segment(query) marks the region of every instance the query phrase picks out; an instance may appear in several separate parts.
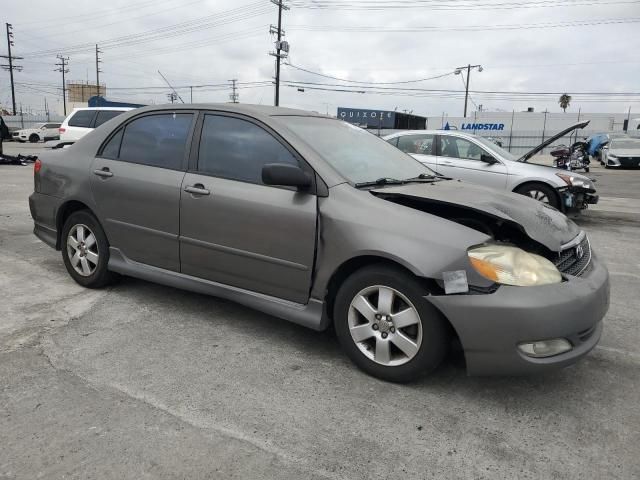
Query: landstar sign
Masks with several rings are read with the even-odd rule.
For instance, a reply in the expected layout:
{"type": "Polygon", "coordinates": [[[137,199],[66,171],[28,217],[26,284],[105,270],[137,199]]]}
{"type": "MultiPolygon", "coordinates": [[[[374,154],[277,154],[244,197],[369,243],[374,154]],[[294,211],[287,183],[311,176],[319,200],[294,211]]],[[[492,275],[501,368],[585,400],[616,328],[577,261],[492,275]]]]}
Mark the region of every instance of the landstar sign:
{"type": "MultiPolygon", "coordinates": [[[[460,129],[463,130],[471,130],[475,131],[480,130],[500,130],[498,131],[504,130],[505,124],[503,123],[462,123],[460,129]]],[[[451,128],[448,121],[443,130],[450,130],[451,128]]]]}

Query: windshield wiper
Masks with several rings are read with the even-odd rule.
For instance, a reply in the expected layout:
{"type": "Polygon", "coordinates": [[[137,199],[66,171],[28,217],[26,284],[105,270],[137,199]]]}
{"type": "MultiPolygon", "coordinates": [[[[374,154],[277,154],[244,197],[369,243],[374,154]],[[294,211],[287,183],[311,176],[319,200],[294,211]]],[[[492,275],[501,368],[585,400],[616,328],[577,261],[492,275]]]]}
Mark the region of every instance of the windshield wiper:
{"type": "Polygon", "coordinates": [[[370,181],[357,183],[355,185],[356,188],[363,187],[371,186],[394,185],[399,185],[407,182],[404,180],[400,180],[393,178],[385,177],[381,177],[374,181],[370,181]]]}
{"type": "Polygon", "coordinates": [[[403,185],[408,183],[421,182],[431,182],[436,181],[441,179],[436,175],[431,175],[423,173],[418,176],[401,180],[393,178],[385,177],[380,178],[374,181],[370,181],[358,183],[354,184],[356,188],[373,186],[394,185],[403,185]]]}
{"type": "Polygon", "coordinates": [[[439,180],[442,176],[439,174],[432,175],[430,174],[423,173],[419,175],[418,176],[402,180],[406,183],[411,182],[417,182],[426,180],[429,181],[439,180]]]}

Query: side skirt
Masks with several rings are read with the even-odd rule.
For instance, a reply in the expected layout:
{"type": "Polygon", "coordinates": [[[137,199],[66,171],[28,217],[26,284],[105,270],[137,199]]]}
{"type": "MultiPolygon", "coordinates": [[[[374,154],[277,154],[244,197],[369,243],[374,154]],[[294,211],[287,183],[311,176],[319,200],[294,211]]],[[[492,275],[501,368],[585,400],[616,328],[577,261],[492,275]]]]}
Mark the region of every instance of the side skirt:
{"type": "Polygon", "coordinates": [[[329,324],[329,319],[324,313],[324,302],[320,300],[311,298],[307,304],[300,304],[231,286],[136,262],[129,259],[117,248],[110,247],[110,257],[108,265],[109,270],[144,280],[186,290],[227,299],[285,320],[319,331],[326,329],[329,324]]]}

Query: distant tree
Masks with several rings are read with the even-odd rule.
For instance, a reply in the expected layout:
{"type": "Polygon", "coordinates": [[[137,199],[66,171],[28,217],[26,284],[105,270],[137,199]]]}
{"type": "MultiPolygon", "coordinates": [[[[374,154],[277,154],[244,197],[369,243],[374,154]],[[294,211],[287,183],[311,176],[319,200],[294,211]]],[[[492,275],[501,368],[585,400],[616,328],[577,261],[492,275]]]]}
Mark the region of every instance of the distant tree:
{"type": "Polygon", "coordinates": [[[559,101],[560,106],[563,110],[563,112],[566,112],[566,108],[568,108],[572,99],[573,98],[569,95],[565,93],[560,96],[559,101]]]}

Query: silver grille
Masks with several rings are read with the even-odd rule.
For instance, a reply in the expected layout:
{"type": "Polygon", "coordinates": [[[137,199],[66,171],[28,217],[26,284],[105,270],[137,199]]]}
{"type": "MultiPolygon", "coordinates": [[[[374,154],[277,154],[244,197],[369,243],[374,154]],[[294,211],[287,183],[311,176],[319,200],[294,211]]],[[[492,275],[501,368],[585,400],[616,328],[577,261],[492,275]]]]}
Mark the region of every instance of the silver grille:
{"type": "Polygon", "coordinates": [[[579,276],[584,273],[590,264],[592,256],[590,244],[586,235],[583,231],[575,240],[566,245],[556,258],[554,262],[559,271],[568,275],[579,276]]]}

